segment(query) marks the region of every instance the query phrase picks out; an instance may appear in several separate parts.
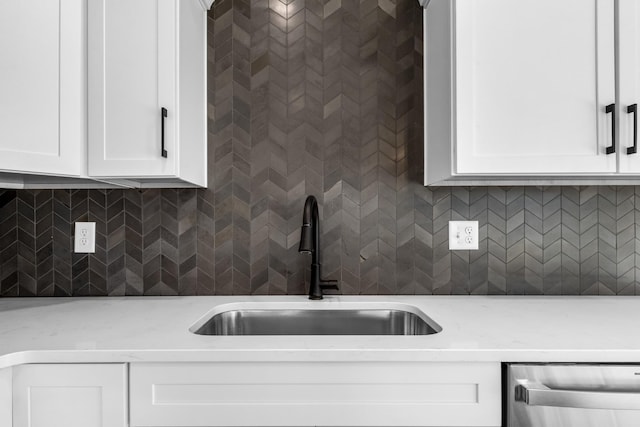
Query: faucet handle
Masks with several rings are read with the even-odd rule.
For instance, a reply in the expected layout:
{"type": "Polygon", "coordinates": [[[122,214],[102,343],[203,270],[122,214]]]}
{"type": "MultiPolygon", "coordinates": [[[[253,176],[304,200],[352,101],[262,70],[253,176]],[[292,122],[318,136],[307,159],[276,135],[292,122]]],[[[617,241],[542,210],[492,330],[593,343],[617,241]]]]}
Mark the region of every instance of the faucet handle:
{"type": "Polygon", "coordinates": [[[326,290],[324,289],[328,289],[339,290],[338,281],[336,280],[321,280],[320,285],[321,289],[326,290]]]}

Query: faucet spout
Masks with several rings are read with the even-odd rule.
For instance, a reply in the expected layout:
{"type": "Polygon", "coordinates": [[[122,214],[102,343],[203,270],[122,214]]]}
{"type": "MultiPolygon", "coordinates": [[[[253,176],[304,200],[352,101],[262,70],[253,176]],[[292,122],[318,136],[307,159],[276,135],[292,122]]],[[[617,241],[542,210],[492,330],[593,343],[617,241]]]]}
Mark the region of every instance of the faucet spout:
{"type": "Polygon", "coordinates": [[[299,253],[307,253],[311,254],[311,272],[309,292],[309,298],[313,300],[318,300],[323,299],[323,289],[338,289],[338,282],[334,280],[321,280],[320,251],[319,220],[318,206],[316,198],[310,195],[306,199],[303,212],[303,221],[300,240],[299,253]]]}

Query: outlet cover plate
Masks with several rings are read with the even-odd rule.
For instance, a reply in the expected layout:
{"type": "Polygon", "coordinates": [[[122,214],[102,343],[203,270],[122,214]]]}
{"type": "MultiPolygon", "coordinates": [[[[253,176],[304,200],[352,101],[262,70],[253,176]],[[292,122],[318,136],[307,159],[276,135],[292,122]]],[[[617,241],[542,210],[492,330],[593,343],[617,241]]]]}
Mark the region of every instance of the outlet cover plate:
{"type": "Polygon", "coordinates": [[[449,221],[449,250],[479,250],[478,235],[479,237],[478,228],[478,221],[449,221]]]}
{"type": "Polygon", "coordinates": [[[95,253],[95,236],[96,222],[76,222],[75,225],[74,248],[74,253],[95,253]]]}

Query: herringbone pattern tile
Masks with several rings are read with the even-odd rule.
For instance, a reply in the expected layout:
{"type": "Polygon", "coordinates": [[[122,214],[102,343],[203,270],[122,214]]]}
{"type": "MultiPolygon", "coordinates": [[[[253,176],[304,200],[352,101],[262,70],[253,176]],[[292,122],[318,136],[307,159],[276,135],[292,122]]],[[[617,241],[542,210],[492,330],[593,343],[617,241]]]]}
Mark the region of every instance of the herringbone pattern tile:
{"type": "Polygon", "coordinates": [[[217,0],[208,17],[208,149],[209,181],[207,189],[85,190],[0,190],[0,296],[304,294],[310,258],[297,252],[303,203],[307,194],[314,194],[320,203],[324,276],[341,280],[341,294],[539,294],[634,295],[640,293],[640,187],[423,187],[422,10],[414,0],[217,0]],[[479,220],[479,251],[452,251],[448,249],[449,220],[479,220]],[[96,221],[96,254],[72,253],[74,225],[78,221],[96,221]]]}
{"type": "MultiPolygon", "coordinates": [[[[398,206],[415,219],[411,221],[415,252],[397,258],[396,274],[415,275],[414,292],[493,294],[497,293],[594,294],[635,294],[636,224],[636,189],[632,187],[609,188],[613,193],[591,188],[459,188],[417,192],[412,199],[415,208],[398,206]],[[449,252],[444,234],[449,219],[477,219],[481,224],[479,252],[449,252]],[[520,289],[514,286],[513,276],[523,278],[520,289]],[[508,251],[512,253],[510,261],[516,274],[509,275],[508,251]]],[[[206,285],[208,274],[212,237],[209,219],[215,215],[205,191],[183,190],[146,190],[143,195],[136,191],[55,191],[2,193],[4,220],[1,226],[4,245],[2,271],[3,295],[140,295],[138,272],[143,265],[151,275],[157,274],[160,279],[146,279],[155,286],[146,289],[147,294],[181,294],[216,293],[206,285]],[[88,255],[70,254],[72,218],[97,222],[97,253],[88,255]],[[144,251],[149,259],[141,263],[141,223],[146,225],[144,251]],[[142,198],[144,209],[138,206],[142,198]]]]}
{"type": "Polygon", "coordinates": [[[36,280],[37,295],[50,296],[54,296],[54,273],[53,250],[53,212],[52,191],[40,191],[36,193],[35,202],[35,232],[36,280]]]}
{"type": "Polygon", "coordinates": [[[172,294],[180,294],[178,282],[179,271],[178,270],[179,261],[178,252],[178,221],[179,217],[178,210],[178,190],[172,189],[162,191],[160,196],[161,210],[160,228],[161,272],[161,281],[168,289],[162,291],[172,294]]]}
{"type": "Polygon", "coordinates": [[[562,295],[562,213],[561,204],[562,200],[560,187],[550,187],[544,190],[542,199],[543,203],[542,214],[543,212],[543,286],[542,290],[544,294],[555,295],[562,295]]]}
{"type": "Polygon", "coordinates": [[[487,198],[487,219],[486,226],[487,232],[486,236],[487,258],[487,266],[486,270],[487,280],[487,294],[506,294],[507,290],[507,208],[506,200],[507,192],[505,189],[498,187],[492,187],[488,189],[487,198]]]}
{"type": "Polygon", "coordinates": [[[580,221],[580,294],[591,295],[598,295],[598,268],[599,264],[598,243],[598,191],[597,187],[586,187],[581,189],[579,205],[580,221]]]}
{"type": "Polygon", "coordinates": [[[198,217],[197,205],[198,199],[196,190],[190,189],[178,190],[177,240],[178,260],[178,290],[180,295],[193,295],[197,293],[197,215],[198,217]]]}
{"type": "Polygon", "coordinates": [[[469,251],[469,262],[468,267],[469,273],[469,284],[468,293],[473,294],[480,294],[497,293],[489,286],[488,260],[489,262],[489,245],[488,234],[489,223],[488,196],[489,192],[487,187],[476,187],[469,190],[469,212],[468,219],[478,221],[479,227],[479,249],[476,251],[469,251]]]}
{"type": "Polygon", "coordinates": [[[18,246],[17,205],[17,200],[16,191],[10,190],[0,190],[0,292],[0,296],[19,296],[18,276],[19,272],[18,265],[18,246]]]}
{"type": "MultiPolygon", "coordinates": [[[[73,294],[72,281],[72,246],[73,242],[72,238],[71,207],[71,192],[67,190],[54,190],[52,195],[53,209],[53,225],[52,232],[53,254],[54,288],[54,296],[70,296],[73,294]]],[[[38,211],[36,215],[41,215],[38,211]]]]}
{"type": "MultiPolygon", "coordinates": [[[[213,271],[209,270],[208,274],[214,280],[205,282],[208,288],[218,294],[233,294],[232,216],[233,206],[232,189],[233,163],[237,162],[233,148],[233,103],[234,99],[233,32],[233,1],[220,1],[209,15],[209,45],[211,54],[208,59],[209,67],[214,70],[209,75],[209,141],[216,141],[213,150],[208,150],[209,164],[213,166],[213,172],[210,176],[209,189],[212,193],[211,202],[215,210],[215,216],[212,211],[204,223],[212,226],[213,239],[206,243],[213,245],[212,256],[208,261],[213,263],[213,271]]],[[[201,270],[202,274],[207,270],[201,270]]]]}
{"type": "MultiPolygon", "coordinates": [[[[443,234],[444,241],[441,249],[443,253],[449,253],[451,267],[450,265],[449,283],[447,286],[447,293],[460,294],[466,294],[470,293],[469,279],[470,279],[469,271],[470,257],[471,251],[449,251],[448,246],[448,221],[443,221],[443,234]]],[[[470,218],[470,189],[467,187],[455,187],[450,189],[451,211],[449,220],[465,220],[470,218]]]]}
{"type": "Polygon", "coordinates": [[[106,233],[107,285],[107,293],[110,295],[126,295],[126,241],[125,237],[126,233],[125,220],[125,198],[122,191],[114,190],[108,190],[106,193],[106,233]]]}
{"type": "Polygon", "coordinates": [[[640,223],[640,187],[635,187],[634,192],[634,276],[635,276],[633,284],[634,288],[634,295],[640,295],[640,223]]]}
{"type": "Polygon", "coordinates": [[[616,251],[617,247],[617,193],[615,188],[609,187],[599,187],[598,190],[598,288],[598,294],[603,295],[612,295],[616,293],[617,286],[617,282],[616,278],[617,274],[617,255],[616,251]]]}
{"type": "MultiPolygon", "coordinates": [[[[89,254],[79,253],[71,253],[71,259],[72,295],[76,296],[91,295],[89,272],[89,254]]],[[[70,224],[77,222],[85,222],[89,220],[88,213],[88,190],[72,190],[70,193],[70,224]]],[[[68,231],[72,236],[76,230],[72,229],[68,231]]],[[[72,251],[73,249],[73,243],[71,240],[70,245],[72,251]]]]}
{"type": "Polygon", "coordinates": [[[197,200],[197,228],[196,269],[197,273],[196,292],[197,295],[210,295],[216,293],[215,284],[214,230],[215,230],[213,199],[213,192],[198,191],[197,200]]]}
{"type": "Polygon", "coordinates": [[[618,187],[616,190],[616,259],[616,286],[615,295],[635,295],[635,231],[635,215],[634,200],[635,192],[633,187],[618,187]]]}
{"type": "Polygon", "coordinates": [[[561,293],[565,295],[574,295],[580,293],[580,243],[581,239],[580,230],[580,189],[576,187],[563,187],[561,190],[561,245],[560,249],[561,257],[560,265],[561,271],[561,293]]]}
{"type": "Polygon", "coordinates": [[[431,294],[433,291],[433,265],[434,259],[433,242],[434,238],[433,234],[433,192],[429,191],[417,191],[414,188],[414,213],[415,217],[414,232],[415,242],[413,258],[415,287],[416,294],[431,294]]]}
{"type": "Polygon", "coordinates": [[[162,280],[162,232],[161,221],[162,217],[161,206],[161,195],[159,190],[153,189],[149,189],[142,192],[142,238],[143,291],[144,295],[176,295],[162,280]]]}
{"type": "Polygon", "coordinates": [[[523,293],[543,294],[544,262],[544,255],[543,251],[544,245],[543,239],[544,235],[543,220],[543,190],[537,187],[525,187],[524,196],[524,287],[523,293]]]}
{"type": "Polygon", "coordinates": [[[433,236],[432,240],[433,260],[433,288],[432,290],[434,294],[447,294],[451,293],[452,262],[452,254],[448,247],[448,222],[452,219],[451,204],[451,191],[447,188],[440,188],[433,191],[433,236]]]}
{"type": "Polygon", "coordinates": [[[33,192],[18,192],[17,203],[17,258],[19,293],[20,296],[33,296],[37,295],[37,270],[36,247],[36,217],[35,215],[37,191],[33,192]]]}
{"type": "Polygon", "coordinates": [[[507,290],[507,294],[524,294],[526,289],[525,274],[525,261],[526,257],[525,248],[525,193],[524,188],[520,187],[506,188],[505,195],[506,217],[506,268],[507,290]]]}
{"type": "Polygon", "coordinates": [[[96,222],[95,253],[89,255],[89,286],[86,291],[91,295],[97,295],[99,296],[108,295],[107,281],[108,277],[107,272],[107,266],[108,262],[107,253],[107,223],[106,200],[106,190],[88,190],[88,221],[92,222],[96,222]]]}
{"type": "MultiPolygon", "coordinates": [[[[143,243],[142,193],[138,191],[125,191],[123,195],[124,211],[124,238],[125,242],[124,251],[125,295],[141,295],[144,293],[143,278],[143,243]]],[[[111,241],[116,245],[116,240],[111,241]]]]}

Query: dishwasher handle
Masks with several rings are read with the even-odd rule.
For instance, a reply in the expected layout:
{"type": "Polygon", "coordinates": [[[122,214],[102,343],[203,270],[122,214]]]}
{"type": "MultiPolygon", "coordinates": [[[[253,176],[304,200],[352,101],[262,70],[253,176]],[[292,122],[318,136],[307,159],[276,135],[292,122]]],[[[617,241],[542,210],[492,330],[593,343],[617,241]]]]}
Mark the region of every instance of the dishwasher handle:
{"type": "Polygon", "coordinates": [[[519,402],[523,402],[531,406],[540,406],[570,408],[593,409],[624,410],[640,410],[640,392],[633,392],[597,390],[590,391],[574,390],[552,389],[538,382],[534,382],[526,381],[516,386],[515,391],[515,401],[519,402]]]}

